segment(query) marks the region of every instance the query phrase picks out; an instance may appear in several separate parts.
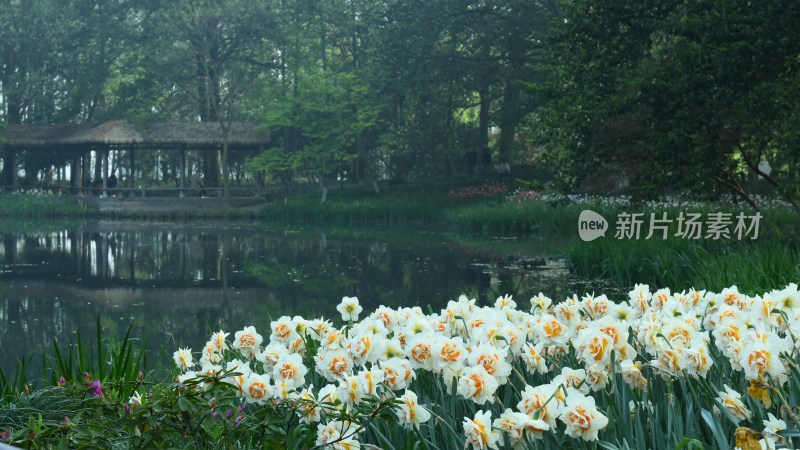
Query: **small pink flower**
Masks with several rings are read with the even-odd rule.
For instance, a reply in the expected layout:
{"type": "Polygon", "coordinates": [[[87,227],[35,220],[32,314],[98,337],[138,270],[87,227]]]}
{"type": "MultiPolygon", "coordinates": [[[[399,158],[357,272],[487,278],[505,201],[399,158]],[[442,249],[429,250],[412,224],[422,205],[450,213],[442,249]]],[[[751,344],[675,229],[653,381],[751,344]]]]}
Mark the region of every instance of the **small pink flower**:
{"type": "Polygon", "coordinates": [[[99,380],[95,380],[89,385],[90,389],[90,393],[95,397],[102,397],[103,395],[101,382],[99,380]]]}
{"type": "Polygon", "coordinates": [[[63,375],[58,379],[57,384],[60,387],[62,387],[66,385],[66,380],[64,376],[63,375]]]}
{"type": "Polygon", "coordinates": [[[4,432],[0,433],[0,440],[6,440],[10,439],[11,433],[12,432],[8,429],[7,428],[4,432]]]}

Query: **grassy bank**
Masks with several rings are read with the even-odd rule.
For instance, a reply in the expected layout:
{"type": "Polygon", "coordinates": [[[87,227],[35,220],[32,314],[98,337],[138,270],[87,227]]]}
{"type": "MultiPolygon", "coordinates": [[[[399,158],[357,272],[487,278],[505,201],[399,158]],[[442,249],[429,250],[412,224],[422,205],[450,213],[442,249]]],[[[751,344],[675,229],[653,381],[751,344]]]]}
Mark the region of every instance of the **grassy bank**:
{"type": "MultiPolygon", "coordinates": [[[[644,212],[645,221],[640,239],[616,239],[613,226],[604,237],[590,242],[574,241],[566,251],[575,276],[609,279],[622,289],[631,289],[636,282],[652,285],[668,285],[682,290],[691,288],[716,290],[735,284],[742,289],[766,291],[800,280],[800,221],[791,209],[784,207],[765,208],[758,239],[739,239],[732,233],[731,237],[715,240],[708,237],[704,228],[700,239],[690,239],[677,236],[677,225],[672,222],[666,239],[658,233],[646,240],[649,212],[666,213],[671,218],[676,218],[680,212],[695,212],[704,217],[717,212],[729,213],[734,217],[740,210],[749,215],[754,214],[746,209],[734,208],[728,205],[711,205],[706,204],[687,208],[627,208],[627,212],[644,212]]],[[[600,206],[593,209],[610,220],[623,210],[615,207],[604,208],[600,206]]]]}
{"type": "Polygon", "coordinates": [[[446,206],[448,189],[458,185],[450,184],[436,184],[434,185],[418,185],[396,186],[384,189],[377,193],[366,187],[330,188],[325,203],[321,202],[320,193],[314,192],[284,196],[277,193],[270,196],[275,201],[260,212],[259,219],[269,223],[298,223],[320,225],[353,226],[357,225],[382,226],[442,223],[442,208],[446,206]]]}
{"type": "Polygon", "coordinates": [[[425,224],[442,222],[439,207],[433,203],[419,203],[403,199],[393,201],[381,198],[348,200],[334,200],[322,203],[317,199],[310,199],[302,198],[289,201],[284,204],[275,204],[264,209],[259,215],[259,219],[272,223],[297,223],[319,225],[352,226],[375,225],[382,226],[425,224]]]}
{"type": "Polygon", "coordinates": [[[13,218],[79,218],[84,217],[87,211],[75,198],[69,197],[56,196],[48,194],[34,194],[30,193],[22,194],[16,194],[0,193],[0,217],[13,218]]]}
{"type": "Polygon", "coordinates": [[[535,201],[531,198],[515,199],[515,181],[508,179],[488,179],[456,182],[397,186],[387,188],[378,193],[364,187],[359,188],[331,189],[324,204],[317,193],[275,198],[275,202],[264,209],[258,217],[263,221],[273,223],[299,223],[322,225],[330,224],[343,226],[384,225],[431,225],[459,232],[482,235],[514,235],[523,236],[561,231],[568,224],[572,224],[580,209],[572,205],[556,207],[547,202],[535,201]]]}
{"type": "Polygon", "coordinates": [[[461,205],[455,205],[445,209],[442,212],[444,222],[457,231],[465,233],[481,235],[519,235],[523,236],[574,235],[577,228],[577,219],[584,206],[573,204],[554,204],[547,201],[529,201],[521,203],[516,203],[504,199],[461,205]]]}
{"type": "Polygon", "coordinates": [[[166,211],[162,210],[158,211],[127,210],[117,211],[97,211],[89,210],[84,216],[89,219],[98,219],[128,221],[170,221],[179,222],[202,221],[253,221],[259,219],[259,214],[252,210],[229,208],[222,208],[218,209],[191,210],[171,211],[166,211]]]}
{"type": "Polygon", "coordinates": [[[636,282],[653,286],[668,285],[681,290],[692,288],[718,290],[734,284],[743,289],[750,290],[767,291],[800,280],[800,246],[796,243],[784,242],[774,239],[765,239],[760,242],[733,243],[729,242],[701,242],[674,240],[645,242],[602,240],[578,243],[569,247],[568,254],[575,275],[584,277],[609,279],[622,288],[632,288],[636,282]]]}

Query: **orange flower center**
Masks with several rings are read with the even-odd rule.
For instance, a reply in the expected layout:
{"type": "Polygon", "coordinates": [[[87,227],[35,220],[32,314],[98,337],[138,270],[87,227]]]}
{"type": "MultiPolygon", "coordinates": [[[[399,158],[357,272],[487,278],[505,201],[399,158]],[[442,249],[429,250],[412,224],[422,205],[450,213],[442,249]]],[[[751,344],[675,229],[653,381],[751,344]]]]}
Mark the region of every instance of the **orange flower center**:
{"type": "Polygon", "coordinates": [[[287,325],[283,324],[277,326],[275,330],[275,334],[281,339],[285,339],[290,335],[291,331],[291,330],[287,325]]]}
{"type": "Polygon", "coordinates": [[[461,355],[461,351],[458,349],[456,344],[452,342],[447,342],[442,348],[440,353],[443,360],[449,362],[456,362],[461,355]]]}
{"type": "Polygon", "coordinates": [[[570,423],[582,429],[582,430],[586,430],[590,428],[591,424],[592,417],[586,411],[583,407],[577,406],[573,411],[568,412],[568,418],[570,423]]]}
{"type": "Polygon", "coordinates": [[[253,347],[255,344],[255,338],[253,335],[247,334],[243,334],[239,339],[239,341],[242,347],[247,348],[253,347]]]}
{"type": "Polygon", "coordinates": [[[562,327],[560,323],[554,320],[543,325],[543,328],[547,337],[554,337],[560,335],[562,331],[562,327]]]}
{"type": "Polygon", "coordinates": [[[251,396],[256,399],[260,399],[264,398],[267,392],[266,386],[260,382],[254,382],[249,388],[249,392],[251,396]]]}

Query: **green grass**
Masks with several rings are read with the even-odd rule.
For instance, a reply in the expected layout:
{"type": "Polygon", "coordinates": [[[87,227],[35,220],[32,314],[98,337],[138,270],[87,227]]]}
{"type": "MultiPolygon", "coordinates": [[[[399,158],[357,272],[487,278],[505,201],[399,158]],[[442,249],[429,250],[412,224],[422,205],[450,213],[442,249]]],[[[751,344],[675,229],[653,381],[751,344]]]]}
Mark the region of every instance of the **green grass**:
{"type": "MultiPolygon", "coordinates": [[[[607,279],[624,290],[631,289],[636,282],[653,286],[668,286],[681,290],[691,288],[717,290],[736,284],[742,290],[765,292],[800,280],[800,232],[797,217],[792,211],[785,208],[774,208],[766,211],[762,224],[766,223],[771,230],[771,235],[762,227],[759,237],[755,240],[747,239],[685,239],[675,236],[674,226],[665,240],[659,236],[645,240],[644,232],[640,239],[614,239],[613,228],[603,237],[590,242],[576,241],[568,247],[567,255],[575,276],[607,279]]],[[[703,213],[735,210],[719,207],[708,206],[694,211],[703,213]]],[[[615,213],[598,209],[603,216],[610,219],[615,213]]],[[[677,211],[669,211],[669,217],[677,217],[677,211]]]]}
{"type": "Polygon", "coordinates": [[[266,207],[258,217],[265,222],[281,223],[328,224],[339,226],[372,225],[384,226],[407,225],[431,225],[459,232],[482,235],[534,235],[563,230],[567,224],[573,225],[581,208],[577,206],[554,206],[546,202],[527,202],[521,205],[508,202],[503,194],[487,198],[479,196],[455,197],[449,194],[471,188],[478,191],[487,186],[504,186],[510,193],[514,188],[514,182],[510,180],[474,180],[458,182],[385,187],[379,194],[365,188],[330,189],[326,202],[322,203],[317,192],[286,197],[275,195],[275,203],[266,207]]]}
{"type": "Polygon", "coordinates": [[[572,204],[564,205],[556,205],[543,201],[532,201],[521,204],[511,203],[501,200],[479,202],[451,207],[444,210],[444,217],[447,223],[455,230],[466,233],[482,235],[521,235],[525,236],[574,235],[577,228],[577,219],[584,206],[572,204]]]}
{"type": "Polygon", "coordinates": [[[16,194],[0,193],[0,217],[19,218],[54,218],[81,217],[87,212],[83,207],[75,198],[41,194],[16,194]]]}
{"type": "Polygon", "coordinates": [[[284,196],[277,193],[270,195],[274,203],[264,208],[258,217],[263,221],[273,223],[297,223],[321,225],[349,226],[358,225],[380,225],[387,226],[436,223],[442,222],[442,209],[447,203],[447,192],[454,184],[437,184],[435,185],[418,185],[396,186],[383,189],[379,194],[365,187],[330,188],[324,204],[317,192],[284,196]]]}
{"type": "MultiPolygon", "coordinates": [[[[258,212],[242,210],[196,211],[157,211],[153,212],[131,211],[102,212],[87,210],[74,199],[44,195],[0,195],[0,216],[15,217],[87,217],[138,220],[199,220],[214,219],[257,220],[265,223],[282,225],[293,224],[335,226],[377,226],[392,227],[400,225],[429,226],[465,234],[499,236],[548,236],[553,235],[576,236],[579,212],[587,208],[598,212],[611,221],[620,212],[668,212],[677,214],[679,207],[659,207],[621,206],[598,199],[585,202],[527,200],[520,203],[508,201],[506,197],[519,187],[520,182],[509,179],[475,179],[387,186],[377,193],[368,186],[347,185],[330,187],[326,202],[322,203],[319,192],[311,185],[303,185],[291,190],[275,189],[264,196],[273,202],[258,212]],[[504,186],[507,193],[485,198],[478,194],[490,191],[497,186],[504,186]],[[477,191],[478,195],[453,196],[452,194],[470,190],[477,191]]],[[[787,208],[767,208],[764,222],[778,234],[790,237],[800,236],[800,223],[795,212],[787,208]]],[[[739,210],[732,207],[708,204],[692,210],[705,212],[748,210],[744,204],[739,210]]]]}
{"type": "Polygon", "coordinates": [[[297,223],[321,225],[326,224],[337,226],[372,225],[380,225],[389,226],[433,223],[439,221],[438,208],[435,204],[407,201],[396,201],[387,205],[382,199],[364,199],[341,201],[334,200],[321,204],[319,200],[305,199],[293,199],[284,204],[278,204],[265,208],[259,216],[262,221],[285,223],[297,223]]]}
{"type": "Polygon", "coordinates": [[[147,371],[147,356],[144,351],[130,335],[130,326],[121,339],[111,338],[102,335],[103,328],[98,317],[94,335],[89,339],[78,330],[75,343],[61,343],[53,340],[50,354],[37,355],[19,359],[15,374],[7,374],[0,370],[0,396],[9,397],[27,388],[33,388],[43,385],[55,385],[61,376],[68,382],[82,380],[85,372],[102,382],[112,381],[117,382],[134,382],[138,380],[140,371],[147,371]],[[36,374],[35,378],[30,376],[36,374]]]}
{"type": "Polygon", "coordinates": [[[632,288],[636,282],[654,286],[670,286],[681,290],[690,288],[718,290],[734,284],[749,291],[767,291],[800,280],[800,248],[795,244],[778,242],[771,240],[760,243],[703,243],[680,241],[656,241],[646,242],[601,240],[595,242],[575,244],[570,248],[569,258],[576,276],[610,279],[623,288],[632,288]]]}

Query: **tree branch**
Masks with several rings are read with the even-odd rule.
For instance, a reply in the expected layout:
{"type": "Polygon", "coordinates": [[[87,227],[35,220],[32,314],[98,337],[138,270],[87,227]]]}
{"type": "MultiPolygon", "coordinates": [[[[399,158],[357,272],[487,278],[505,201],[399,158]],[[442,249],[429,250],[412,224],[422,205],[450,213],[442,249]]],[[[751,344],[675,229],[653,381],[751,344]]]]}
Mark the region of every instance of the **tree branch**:
{"type": "MultiPolygon", "coordinates": [[[[759,214],[763,217],[764,216],[761,209],[755,202],[741,187],[738,182],[734,182],[726,180],[718,176],[715,180],[721,184],[722,184],[730,189],[734,194],[739,196],[755,210],[759,214]]],[[[763,224],[766,234],[774,235],[774,234],[770,226],[765,222],[763,224]]]]}
{"type": "MultiPolygon", "coordinates": [[[[740,143],[739,149],[743,159],[747,165],[752,171],[766,180],[775,187],[782,197],[791,204],[793,208],[796,212],[800,213],[800,206],[793,196],[788,193],[784,186],[768,174],[763,171],[758,167],[758,163],[749,158],[748,157],[747,153],[740,143]]],[[[761,152],[759,152],[759,161],[760,159],[761,152]]]]}

